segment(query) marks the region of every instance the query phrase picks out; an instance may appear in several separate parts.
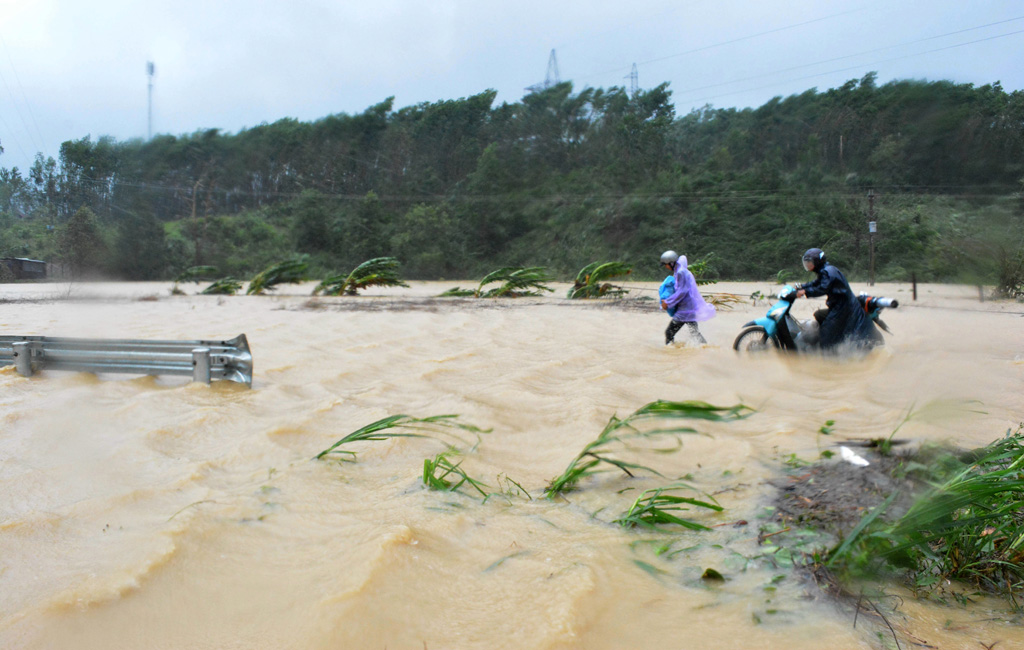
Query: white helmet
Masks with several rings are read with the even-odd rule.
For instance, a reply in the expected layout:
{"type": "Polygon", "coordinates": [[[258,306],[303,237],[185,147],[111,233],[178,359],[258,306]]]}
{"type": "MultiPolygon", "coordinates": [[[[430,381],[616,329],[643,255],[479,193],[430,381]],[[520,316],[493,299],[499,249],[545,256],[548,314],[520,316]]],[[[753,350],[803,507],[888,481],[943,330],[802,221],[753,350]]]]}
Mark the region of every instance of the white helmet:
{"type": "Polygon", "coordinates": [[[662,265],[669,264],[673,265],[679,260],[679,255],[675,251],[669,250],[661,254],[660,261],[662,265]]]}

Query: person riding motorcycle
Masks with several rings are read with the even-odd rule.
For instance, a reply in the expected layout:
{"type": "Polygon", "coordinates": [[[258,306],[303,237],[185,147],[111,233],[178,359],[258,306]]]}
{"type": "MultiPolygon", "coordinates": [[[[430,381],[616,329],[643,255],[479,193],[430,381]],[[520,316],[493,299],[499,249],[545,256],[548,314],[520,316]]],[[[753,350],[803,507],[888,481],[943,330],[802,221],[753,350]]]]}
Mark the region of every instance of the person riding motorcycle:
{"type": "Polygon", "coordinates": [[[831,349],[842,343],[848,343],[858,346],[873,346],[881,341],[881,336],[860,304],[844,276],[836,267],[827,261],[824,251],[818,248],[810,248],[804,254],[802,259],[805,270],[814,272],[818,275],[814,281],[797,285],[797,297],[812,297],[827,296],[826,304],[827,309],[826,313],[816,312],[814,317],[820,322],[820,345],[823,350],[831,349]]]}

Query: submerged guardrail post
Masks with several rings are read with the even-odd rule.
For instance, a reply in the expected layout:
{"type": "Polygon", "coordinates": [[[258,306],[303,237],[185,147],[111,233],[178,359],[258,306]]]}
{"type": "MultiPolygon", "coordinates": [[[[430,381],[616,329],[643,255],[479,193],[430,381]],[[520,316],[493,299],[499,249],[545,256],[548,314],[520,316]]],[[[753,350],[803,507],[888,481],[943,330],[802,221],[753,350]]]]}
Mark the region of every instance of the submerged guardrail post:
{"type": "Polygon", "coordinates": [[[16,369],[20,375],[28,377],[33,375],[33,371],[31,361],[31,351],[29,342],[15,342],[12,346],[16,369]]]}
{"type": "Polygon", "coordinates": [[[193,377],[193,381],[209,384],[211,380],[210,361],[210,349],[205,347],[192,349],[193,377]]]}
{"type": "Polygon", "coordinates": [[[228,340],[192,340],[188,341],[66,338],[37,336],[12,336],[0,335],[0,365],[15,365],[20,375],[29,376],[40,370],[57,370],[99,373],[119,373],[153,375],[182,375],[207,384],[214,380],[227,380],[251,386],[253,365],[247,338],[243,334],[228,340]]]}

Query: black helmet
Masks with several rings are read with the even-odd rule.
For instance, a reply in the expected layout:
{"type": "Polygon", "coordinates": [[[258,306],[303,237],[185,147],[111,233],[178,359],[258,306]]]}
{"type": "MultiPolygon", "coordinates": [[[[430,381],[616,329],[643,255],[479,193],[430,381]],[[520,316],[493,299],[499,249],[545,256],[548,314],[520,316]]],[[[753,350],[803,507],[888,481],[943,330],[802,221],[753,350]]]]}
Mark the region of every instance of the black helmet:
{"type": "Polygon", "coordinates": [[[816,248],[810,248],[802,256],[802,262],[812,262],[813,266],[813,270],[818,271],[823,267],[826,262],[826,256],[823,250],[816,248]]]}

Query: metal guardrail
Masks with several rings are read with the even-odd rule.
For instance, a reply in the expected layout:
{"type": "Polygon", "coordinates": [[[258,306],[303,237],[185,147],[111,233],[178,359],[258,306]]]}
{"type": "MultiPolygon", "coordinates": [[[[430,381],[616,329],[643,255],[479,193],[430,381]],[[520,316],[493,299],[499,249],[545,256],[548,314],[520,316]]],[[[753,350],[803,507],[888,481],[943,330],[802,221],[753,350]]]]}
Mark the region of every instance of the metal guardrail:
{"type": "Polygon", "coordinates": [[[214,341],[203,340],[181,341],[106,339],[84,339],[35,336],[0,336],[0,366],[14,364],[21,375],[30,376],[38,369],[154,375],[190,375],[194,381],[209,383],[214,378],[252,385],[252,359],[246,336],[242,334],[230,340],[214,341]]]}

